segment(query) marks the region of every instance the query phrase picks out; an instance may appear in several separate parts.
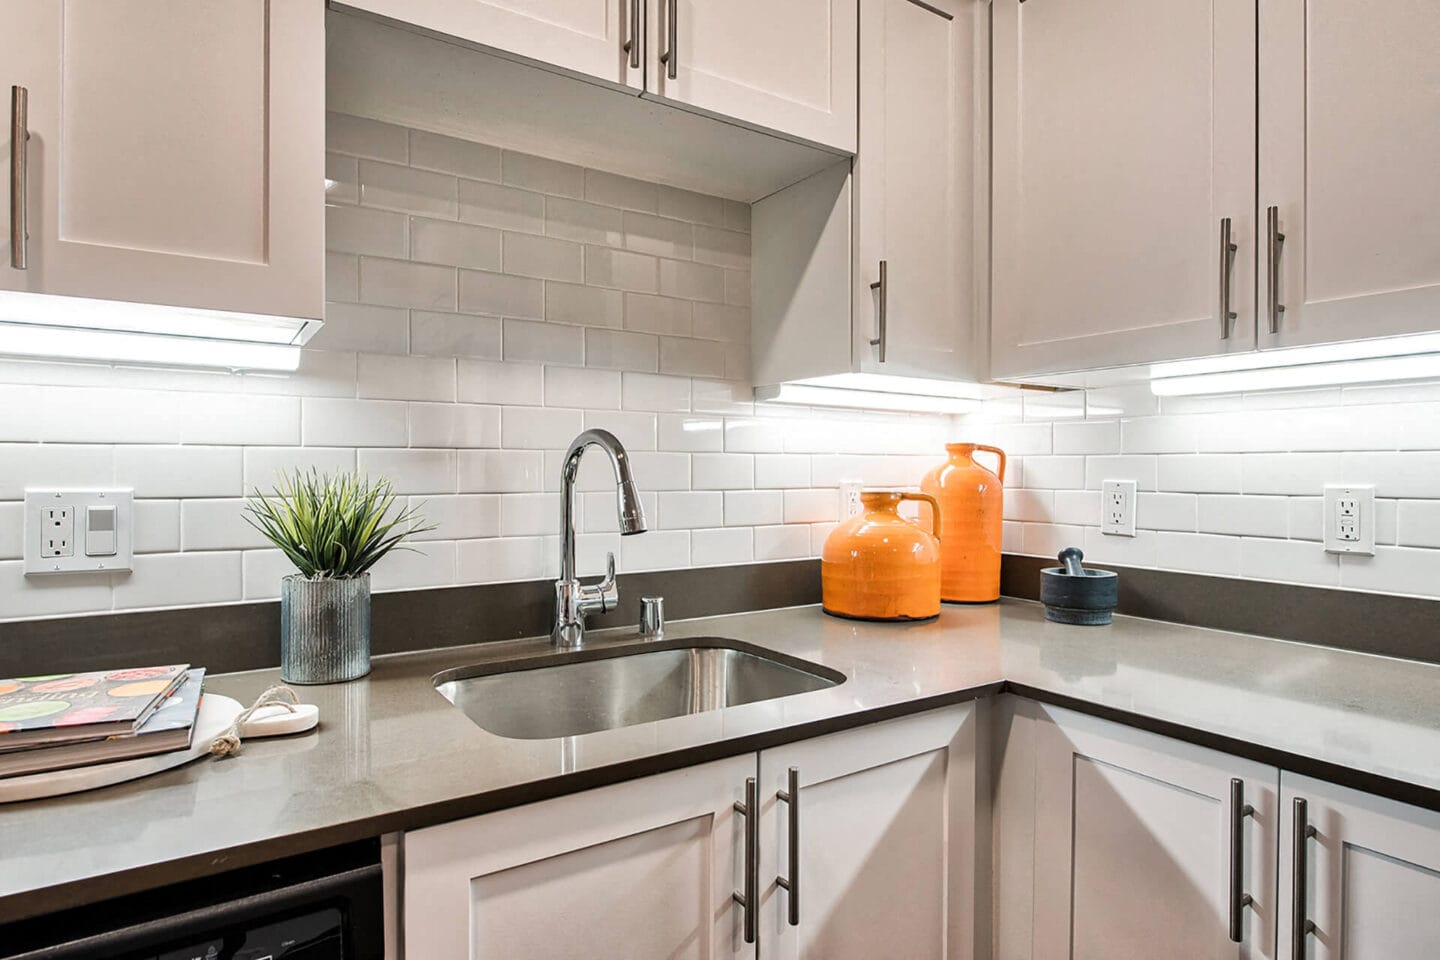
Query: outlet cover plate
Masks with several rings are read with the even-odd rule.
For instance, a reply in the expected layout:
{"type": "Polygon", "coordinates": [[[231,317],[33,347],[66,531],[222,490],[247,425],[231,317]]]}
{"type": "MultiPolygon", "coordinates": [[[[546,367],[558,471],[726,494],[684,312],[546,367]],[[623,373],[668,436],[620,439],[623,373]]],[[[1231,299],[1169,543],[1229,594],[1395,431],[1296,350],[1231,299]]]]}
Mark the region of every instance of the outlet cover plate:
{"type": "Polygon", "coordinates": [[[1375,494],[1373,485],[1326,485],[1324,489],[1323,530],[1325,551],[1333,554],[1373,556],[1375,539],[1375,494]]]}
{"type": "Polygon", "coordinates": [[[843,521],[862,512],[860,497],[862,483],[857,480],[842,480],[838,487],[838,493],[839,519],[843,521]]]}
{"type": "Polygon", "coordinates": [[[133,490],[128,488],[26,488],[25,493],[24,573],[28,576],[124,571],[132,570],[132,544],[133,490]],[[86,525],[90,506],[113,507],[113,553],[103,556],[86,555],[86,525]],[[45,524],[47,513],[56,510],[68,510],[68,521],[64,528],[69,534],[69,548],[59,556],[47,556],[46,542],[55,532],[54,524],[45,524]]]}
{"type": "Polygon", "coordinates": [[[1136,537],[1135,517],[1137,497],[1137,482],[1132,480],[1104,480],[1102,484],[1101,499],[1101,530],[1103,535],[1130,537],[1136,537]]]}

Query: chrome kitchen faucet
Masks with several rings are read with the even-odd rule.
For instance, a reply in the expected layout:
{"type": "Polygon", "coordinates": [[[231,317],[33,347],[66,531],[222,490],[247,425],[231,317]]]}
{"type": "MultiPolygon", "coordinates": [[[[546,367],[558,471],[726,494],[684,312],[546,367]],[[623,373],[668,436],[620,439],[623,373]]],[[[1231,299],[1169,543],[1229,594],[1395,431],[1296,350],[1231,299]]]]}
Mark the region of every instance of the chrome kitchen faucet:
{"type": "Polygon", "coordinates": [[[575,571],[575,482],[582,456],[588,447],[597,447],[609,457],[616,476],[620,532],[622,536],[646,532],[646,524],[638,491],[633,480],[628,453],[618,439],[607,430],[593,429],[580,433],[571,444],[562,463],[560,561],[560,576],[556,583],[556,613],[552,636],[552,644],[558,648],[577,648],[583,645],[586,616],[592,613],[604,613],[616,608],[619,597],[615,576],[614,552],[608,553],[606,577],[598,583],[586,584],[580,582],[575,571]]]}

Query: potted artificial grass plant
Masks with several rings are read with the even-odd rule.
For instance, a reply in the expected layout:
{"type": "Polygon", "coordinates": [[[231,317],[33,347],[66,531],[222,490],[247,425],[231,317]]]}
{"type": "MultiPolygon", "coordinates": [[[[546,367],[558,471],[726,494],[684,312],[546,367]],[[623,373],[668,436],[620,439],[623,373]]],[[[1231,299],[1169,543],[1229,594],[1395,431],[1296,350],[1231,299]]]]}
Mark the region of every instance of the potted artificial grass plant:
{"type": "Polygon", "coordinates": [[[281,474],[271,495],[255,492],[246,505],[246,520],[285,554],[299,572],[282,578],[281,609],[281,677],[287,682],[306,684],[342,682],[366,675],[370,669],[370,568],[393,549],[410,549],[400,545],[409,536],[435,528],[425,525],[413,508],[398,504],[389,480],[374,481],[350,472],[322,475],[313,470],[281,474]]]}

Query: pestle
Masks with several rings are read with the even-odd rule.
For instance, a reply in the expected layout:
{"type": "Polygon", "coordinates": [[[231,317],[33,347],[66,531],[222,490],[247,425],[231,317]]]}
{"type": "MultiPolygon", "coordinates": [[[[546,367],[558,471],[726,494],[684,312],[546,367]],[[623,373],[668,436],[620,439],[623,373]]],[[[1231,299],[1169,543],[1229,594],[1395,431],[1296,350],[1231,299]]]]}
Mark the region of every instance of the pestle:
{"type": "Polygon", "coordinates": [[[1084,555],[1078,547],[1066,547],[1059,552],[1058,559],[1065,569],[1066,575],[1077,577],[1085,575],[1081,565],[1084,555]]]}

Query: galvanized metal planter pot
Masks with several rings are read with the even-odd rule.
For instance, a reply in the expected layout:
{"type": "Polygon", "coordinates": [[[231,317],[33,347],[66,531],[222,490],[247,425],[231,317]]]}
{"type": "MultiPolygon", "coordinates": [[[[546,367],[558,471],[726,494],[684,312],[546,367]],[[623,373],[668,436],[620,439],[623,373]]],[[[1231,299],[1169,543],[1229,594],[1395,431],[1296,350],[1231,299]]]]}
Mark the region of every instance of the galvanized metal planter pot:
{"type": "Polygon", "coordinates": [[[312,580],[296,573],[282,579],[281,610],[281,676],[285,682],[300,684],[324,684],[354,680],[370,672],[370,575],[365,573],[353,578],[312,580]]]}

